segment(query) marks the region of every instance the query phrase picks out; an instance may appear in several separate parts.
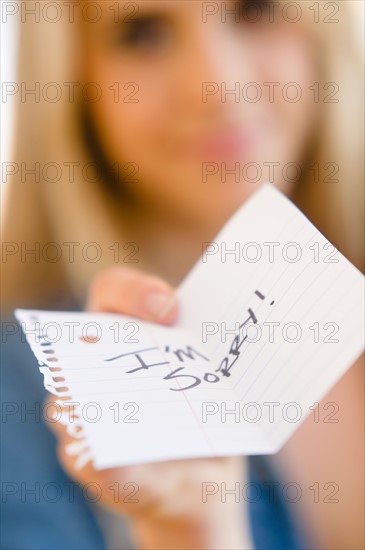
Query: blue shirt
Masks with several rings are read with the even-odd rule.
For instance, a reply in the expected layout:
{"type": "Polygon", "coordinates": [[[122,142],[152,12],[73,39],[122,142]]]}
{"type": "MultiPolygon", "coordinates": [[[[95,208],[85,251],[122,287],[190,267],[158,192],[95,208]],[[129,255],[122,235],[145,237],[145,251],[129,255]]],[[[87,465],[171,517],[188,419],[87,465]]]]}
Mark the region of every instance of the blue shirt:
{"type": "MultiPolygon", "coordinates": [[[[1,458],[2,498],[2,539],[1,548],[19,550],[102,550],[109,548],[99,520],[100,506],[84,495],[81,486],[66,475],[57,459],[57,440],[43,422],[42,405],[47,393],[43,385],[43,378],[38,369],[38,365],[16,322],[12,319],[8,324],[3,320],[1,380],[2,404],[2,435],[1,458]]],[[[244,497],[248,504],[251,528],[255,548],[259,550],[298,550],[308,548],[306,542],[300,537],[281,492],[273,490],[278,479],[271,466],[268,457],[257,456],[248,458],[249,470],[249,484],[244,497]]],[[[120,548],[131,548],[121,541],[120,548]]]]}

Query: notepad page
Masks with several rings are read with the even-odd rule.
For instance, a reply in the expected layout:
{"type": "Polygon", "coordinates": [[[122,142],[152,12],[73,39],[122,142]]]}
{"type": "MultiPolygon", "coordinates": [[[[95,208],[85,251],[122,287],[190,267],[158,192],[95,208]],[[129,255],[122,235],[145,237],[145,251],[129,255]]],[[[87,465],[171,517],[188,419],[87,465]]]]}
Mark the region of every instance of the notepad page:
{"type": "Polygon", "coordinates": [[[47,389],[75,410],[76,422],[62,412],[62,420],[75,438],[79,464],[92,460],[96,469],[169,459],[242,454],[262,454],[275,452],[304,420],[314,402],[319,400],[361,353],[363,324],[361,301],[363,297],[363,276],[339,254],[287,198],[268,183],[256,193],[230,219],[178,289],[181,305],[181,316],[173,327],[165,327],[126,316],[111,314],[17,310],[16,315],[39,362],[47,389]]]}
{"type": "Polygon", "coordinates": [[[266,452],[267,446],[256,426],[226,426],[218,420],[205,424],[202,417],[202,404],[211,400],[213,394],[202,384],[190,393],[180,388],[195,382],[197,371],[204,373],[210,361],[200,356],[193,335],[180,329],[158,326],[122,315],[72,312],[60,312],[29,310],[16,310],[16,315],[31,347],[39,362],[46,389],[54,394],[56,401],[64,405],[61,413],[61,408],[47,408],[44,415],[46,420],[55,409],[71,435],[78,439],[78,462],[80,466],[91,460],[97,469],[148,462],[205,456],[222,456],[242,453],[242,434],[246,440],[246,448],[250,454],[266,452]],[[179,377],[167,377],[182,365],[185,370],[179,377]],[[175,351],[188,354],[180,359],[175,351]],[[62,412],[66,405],[69,412],[62,412]]]}
{"type": "MultiPolygon", "coordinates": [[[[224,377],[235,395],[230,404],[231,415],[225,419],[242,425],[250,421],[258,426],[274,450],[278,450],[313,409],[313,405],[321,399],[360,355],[364,346],[364,277],[309,221],[289,200],[270,184],[262,187],[228,222],[181,285],[178,291],[183,307],[179,322],[181,326],[189,326],[207,347],[209,355],[218,366],[218,374],[224,377]]],[[[210,414],[212,418],[228,405],[222,399],[210,414]]]]}

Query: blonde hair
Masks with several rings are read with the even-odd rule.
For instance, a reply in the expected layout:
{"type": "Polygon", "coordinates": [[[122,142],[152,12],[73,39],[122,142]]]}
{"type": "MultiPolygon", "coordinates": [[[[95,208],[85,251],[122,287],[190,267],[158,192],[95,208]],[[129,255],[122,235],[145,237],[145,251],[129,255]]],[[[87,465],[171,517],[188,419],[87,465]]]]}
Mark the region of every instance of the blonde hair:
{"type": "MultiPolygon", "coordinates": [[[[104,254],[96,261],[80,257],[80,250],[89,243],[95,242],[103,252],[121,240],[123,233],[123,221],[119,206],[124,197],[115,200],[112,184],[104,174],[91,178],[86,176],[88,164],[95,162],[92,151],[85,144],[80,123],[83,105],[80,91],[75,87],[75,100],[70,102],[68,94],[63,94],[59,101],[22,101],[21,94],[17,94],[17,114],[14,155],[8,170],[15,172],[7,180],[8,193],[3,234],[3,256],[2,303],[9,307],[44,307],[57,294],[63,293],[83,301],[89,281],[100,270],[110,264],[110,255],[104,254]],[[29,181],[30,177],[21,171],[23,167],[39,169],[39,181],[29,181]],[[31,262],[25,250],[34,247],[36,252],[31,262]],[[61,169],[63,176],[59,179],[46,174],[56,174],[61,169]],[[55,258],[61,247],[62,257],[55,258]],[[68,177],[74,169],[75,178],[68,177]],[[72,262],[72,246],[75,254],[72,262]]],[[[306,169],[293,194],[292,198],[317,227],[358,267],[362,269],[363,183],[362,151],[363,147],[362,119],[362,58],[354,42],[351,19],[344,2],[341,8],[335,34],[331,23],[319,22],[314,26],[313,38],[319,50],[321,63],[320,90],[329,82],[337,83],[339,103],[322,104],[320,129],[306,161],[306,169]],[[338,182],[315,181],[312,171],[315,163],[321,167],[333,162],[339,166],[338,182]]],[[[64,88],[65,83],[77,82],[80,74],[80,51],[79,34],[74,30],[75,24],[63,19],[56,23],[50,23],[43,19],[38,22],[30,20],[22,24],[18,71],[18,84],[25,83],[30,88],[37,83],[57,83],[64,88]]]]}

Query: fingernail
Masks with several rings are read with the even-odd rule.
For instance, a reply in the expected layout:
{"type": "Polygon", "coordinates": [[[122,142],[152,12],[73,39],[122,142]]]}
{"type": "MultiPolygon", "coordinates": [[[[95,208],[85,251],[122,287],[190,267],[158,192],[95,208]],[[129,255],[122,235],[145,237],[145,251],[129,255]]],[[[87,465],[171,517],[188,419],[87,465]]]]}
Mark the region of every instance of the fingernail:
{"type": "Polygon", "coordinates": [[[176,296],[157,292],[147,296],[145,305],[149,313],[158,319],[162,319],[166,317],[172,310],[176,303],[176,296]]]}

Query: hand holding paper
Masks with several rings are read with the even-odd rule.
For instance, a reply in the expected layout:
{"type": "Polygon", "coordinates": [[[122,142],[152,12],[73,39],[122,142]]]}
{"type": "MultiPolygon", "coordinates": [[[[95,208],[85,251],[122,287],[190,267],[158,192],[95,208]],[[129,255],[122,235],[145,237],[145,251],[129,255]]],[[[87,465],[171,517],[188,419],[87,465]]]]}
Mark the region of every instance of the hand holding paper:
{"type": "Polygon", "coordinates": [[[79,437],[81,463],[91,459],[97,469],[147,462],[182,458],[276,453],[310,412],[310,407],[323,396],[355,361],[363,349],[363,276],[331,245],[293,204],[271,185],[267,184],[246,202],[225,225],[213,243],[207,243],[203,255],[178,289],[181,312],[177,323],[169,328],[122,315],[16,310],[16,315],[39,362],[47,389],[58,396],[70,396],[78,421],[68,425],[69,433],[79,437]]]}

